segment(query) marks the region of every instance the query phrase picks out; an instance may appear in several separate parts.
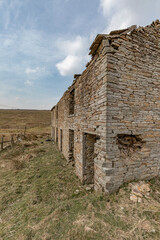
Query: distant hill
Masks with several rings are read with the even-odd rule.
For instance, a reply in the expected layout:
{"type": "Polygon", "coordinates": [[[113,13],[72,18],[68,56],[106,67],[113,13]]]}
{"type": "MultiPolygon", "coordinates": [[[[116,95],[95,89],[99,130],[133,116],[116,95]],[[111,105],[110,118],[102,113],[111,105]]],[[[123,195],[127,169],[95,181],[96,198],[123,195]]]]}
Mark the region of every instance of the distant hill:
{"type": "Polygon", "coordinates": [[[37,128],[42,128],[49,127],[50,125],[50,111],[48,110],[31,110],[7,109],[1,109],[0,112],[0,133],[5,131],[4,130],[10,131],[8,130],[19,129],[23,129],[26,127],[28,128],[26,129],[37,128]]]}

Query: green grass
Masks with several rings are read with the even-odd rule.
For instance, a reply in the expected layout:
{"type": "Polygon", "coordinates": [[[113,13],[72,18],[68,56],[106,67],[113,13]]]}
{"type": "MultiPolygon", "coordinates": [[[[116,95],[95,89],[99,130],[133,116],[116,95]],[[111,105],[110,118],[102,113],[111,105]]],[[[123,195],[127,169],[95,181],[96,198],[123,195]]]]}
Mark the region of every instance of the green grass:
{"type": "Polygon", "coordinates": [[[74,168],[64,159],[62,155],[51,142],[42,144],[38,139],[35,145],[25,148],[21,145],[0,153],[0,163],[6,164],[6,168],[0,166],[0,239],[3,240],[39,240],[43,239],[48,240],[54,240],[65,239],[71,240],[112,239],[160,239],[159,227],[160,225],[160,207],[157,199],[160,181],[151,182],[153,186],[152,198],[140,204],[132,203],[129,199],[129,192],[127,186],[121,189],[119,193],[112,194],[111,196],[106,196],[102,193],[98,193],[87,191],[80,183],[74,172],[74,168]],[[15,160],[22,162],[24,167],[17,169],[15,165],[8,164],[15,160]],[[144,222],[150,226],[146,230],[143,226],[144,222]],[[35,154],[33,158],[28,158],[29,154],[35,154]]]}

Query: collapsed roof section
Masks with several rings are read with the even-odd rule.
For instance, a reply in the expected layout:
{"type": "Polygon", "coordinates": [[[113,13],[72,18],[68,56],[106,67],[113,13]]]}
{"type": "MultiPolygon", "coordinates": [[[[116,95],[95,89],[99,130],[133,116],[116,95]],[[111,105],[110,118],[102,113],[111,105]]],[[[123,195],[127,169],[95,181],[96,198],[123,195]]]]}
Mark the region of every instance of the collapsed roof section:
{"type": "Polygon", "coordinates": [[[92,55],[92,57],[95,55],[103,39],[113,39],[130,34],[131,34],[135,31],[139,32],[143,32],[148,28],[153,27],[160,29],[160,22],[158,19],[155,21],[153,21],[151,25],[147,25],[146,27],[138,27],[138,29],[136,25],[132,25],[132,26],[125,29],[116,30],[112,31],[108,34],[98,34],[95,39],[90,48],[89,56],[90,55],[92,55]]]}
{"type": "Polygon", "coordinates": [[[125,35],[136,29],[137,27],[136,25],[132,25],[131,27],[124,29],[111,31],[110,34],[98,34],[95,39],[90,48],[90,53],[88,54],[94,56],[102,41],[102,40],[108,38],[106,39],[120,37],[121,35],[125,35]]]}
{"type": "MultiPolygon", "coordinates": [[[[148,25],[145,27],[137,27],[136,25],[132,25],[132,26],[125,29],[115,30],[112,31],[108,34],[98,34],[92,44],[90,48],[89,56],[90,54],[93,58],[97,52],[98,49],[101,44],[102,40],[105,39],[111,40],[114,39],[122,37],[125,37],[126,35],[130,35],[134,32],[139,32],[144,33],[147,29],[152,28],[154,28],[159,31],[160,29],[160,22],[157,18],[157,20],[152,22],[152,24],[148,25]]],[[[65,95],[68,90],[70,91],[75,83],[81,76],[83,74],[75,74],[74,77],[73,83],[64,94],[65,95]]],[[[86,68],[88,67],[91,61],[87,63],[86,68]]],[[[114,43],[114,47],[116,47],[116,43],[114,43]]],[[[53,110],[55,106],[51,109],[51,111],[53,110]]],[[[113,42],[112,45],[113,47],[113,42]]]]}

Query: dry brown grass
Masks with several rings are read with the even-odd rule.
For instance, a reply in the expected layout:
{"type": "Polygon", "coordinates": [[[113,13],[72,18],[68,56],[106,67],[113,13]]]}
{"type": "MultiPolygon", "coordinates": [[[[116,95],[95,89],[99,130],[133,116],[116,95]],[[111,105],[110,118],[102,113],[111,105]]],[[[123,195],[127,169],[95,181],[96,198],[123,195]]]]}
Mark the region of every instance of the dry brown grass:
{"type": "Polygon", "coordinates": [[[15,126],[21,130],[27,125],[28,127],[26,138],[21,141],[12,148],[8,148],[0,152],[0,240],[23,240],[92,240],[143,240],[160,239],[160,179],[155,179],[148,181],[151,189],[150,195],[140,203],[133,203],[130,199],[130,187],[126,184],[116,193],[109,196],[103,194],[90,191],[86,191],[86,186],[82,186],[75,174],[75,169],[66,161],[53,143],[45,140],[48,138],[47,132],[49,128],[50,120],[50,112],[20,111],[0,110],[0,125],[1,129],[9,132],[16,131],[12,128],[15,126]],[[6,123],[9,122],[8,127],[6,123]]]}
{"type": "MultiPolygon", "coordinates": [[[[20,134],[24,134],[25,126],[26,128],[26,133],[32,134],[32,136],[31,137],[44,134],[50,133],[50,121],[51,123],[50,116],[50,111],[48,110],[2,110],[1,108],[0,113],[0,142],[3,135],[5,136],[3,140],[8,141],[11,139],[11,134],[14,134],[16,140],[16,135],[20,134]]],[[[7,145],[6,143],[5,146],[7,145]]]]}
{"type": "Polygon", "coordinates": [[[0,112],[0,126],[3,126],[1,127],[6,129],[10,128],[14,128],[16,125],[16,128],[24,127],[26,124],[30,127],[36,127],[37,125],[44,126],[49,126],[50,124],[50,111],[48,110],[5,110],[1,109],[0,112]]]}

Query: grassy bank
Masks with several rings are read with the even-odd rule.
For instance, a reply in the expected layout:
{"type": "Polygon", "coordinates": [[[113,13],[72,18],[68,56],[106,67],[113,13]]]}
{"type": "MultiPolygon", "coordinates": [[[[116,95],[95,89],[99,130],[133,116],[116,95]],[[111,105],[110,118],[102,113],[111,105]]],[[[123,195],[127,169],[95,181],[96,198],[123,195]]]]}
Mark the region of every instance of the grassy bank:
{"type": "Polygon", "coordinates": [[[150,181],[152,191],[148,199],[144,198],[142,203],[132,203],[129,198],[130,191],[127,185],[121,188],[119,192],[109,196],[105,196],[104,194],[87,191],[85,186],[81,185],[74,172],[74,167],[66,162],[62,155],[51,142],[47,142],[42,137],[35,140],[23,142],[12,149],[8,149],[0,153],[0,240],[29,240],[33,239],[38,240],[53,240],[66,239],[71,240],[110,239],[114,240],[119,239],[160,239],[160,183],[159,179],[150,181]]]}

